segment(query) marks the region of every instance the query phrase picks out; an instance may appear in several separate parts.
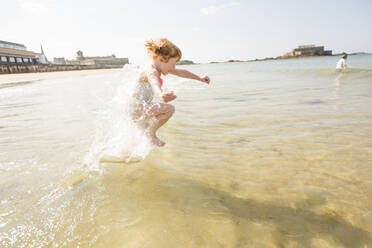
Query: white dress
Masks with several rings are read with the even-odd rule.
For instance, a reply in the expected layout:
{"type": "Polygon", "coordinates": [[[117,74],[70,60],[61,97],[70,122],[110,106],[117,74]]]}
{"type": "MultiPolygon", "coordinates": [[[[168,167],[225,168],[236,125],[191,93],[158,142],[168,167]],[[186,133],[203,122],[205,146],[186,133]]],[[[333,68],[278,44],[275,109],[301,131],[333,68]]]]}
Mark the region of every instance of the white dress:
{"type": "Polygon", "coordinates": [[[139,109],[152,102],[154,95],[150,83],[146,82],[136,82],[136,84],[132,97],[132,102],[131,106],[133,111],[139,109]]]}
{"type": "Polygon", "coordinates": [[[132,106],[132,111],[135,111],[142,108],[152,102],[154,98],[154,95],[151,84],[148,82],[150,78],[160,78],[161,86],[162,84],[162,80],[160,77],[159,72],[158,72],[153,64],[150,64],[145,74],[147,78],[144,78],[144,75],[139,75],[139,77],[137,80],[134,91],[132,97],[132,101],[131,108],[132,106]],[[143,81],[147,81],[147,82],[143,82],[143,81]]]}

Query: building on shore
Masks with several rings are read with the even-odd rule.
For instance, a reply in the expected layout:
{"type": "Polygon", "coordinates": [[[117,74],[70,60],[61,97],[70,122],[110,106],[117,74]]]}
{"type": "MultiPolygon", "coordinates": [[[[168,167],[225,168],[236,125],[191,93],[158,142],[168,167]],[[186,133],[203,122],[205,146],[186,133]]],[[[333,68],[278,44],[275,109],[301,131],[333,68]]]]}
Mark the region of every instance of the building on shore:
{"type": "Polygon", "coordinates": [[[53,60],[53,64],[58,65],[62,65],[66,64],[66,61],[64,57],[54,57],[53,60]]]}
{"type": "Polygon", "coordinates": [[[80,61],[76,60],[65,60],[65,63],[68,65],[80,65],[80,61]]]}
{"type": "Polygon", "coordinates": [[[71,65],[86,65],[105,66],[124,66],[124,65],[129,63],[129,59],[127,58],[117,58],[114,54],[111,56],[106,56],[86,57],[84,56],[82,51],[78,50],[76,60],[66,60],[63,58],[54,58],[54,62],[59,64],[63,64],[63,63],[71,65]]]}
{"type": "Polygon", "coordinates": [[[45,55],[42,45],[40,45],[41,51],[41,53],[38,53],[36,56],[39,63],[44,64],[50,64],[50,63],[45,55]]]}
{"type": "Polygon", "coordinates": [[[116,55],[101,57],[84,57],[81,51],[78,52],[77,60],[66,60],[62,57],[56,58],[53,59],[53,63],[49,62],[44,52],[42,45],[40,46],[41,52],[39,53],[28,51],[25,45],[6,41],[0,41],[0,74],[19,73],[42,72],[51,72],[58,71],[79,70],[103,69],[116,68],[122,68],[124,65],[129,63],[128,58],[116,58],[116,55]]]}
{"type": "Polygon", "coordinates": [[[299,46],[291,51],[291,52],[284,54],[283,57],[288,57],[307,56],[323,56],[332,55],[332,50],[324,50],[324,46],[317,46],[312,44],[310,45],[305,45],[299,46]]]}
{"type": "Polygon", "coordinates": [[[0,63],[5,63],[22,64],[24,63],[29,64],[33,64],[38,63],[37,53],[31,51],[27,51],[26,45],[5,41],[1,41],[0,39],[0,63]]]}
{"type": "Polygon", "coordinates": [[[0,39],[0,62],[5,63],[31,64],[29,63],[36,64],[40,63],[43,64],[49,64],[49,63],[44,53],[42,46],[41,47],[41,53],[37,53],[30,51],[28,51],[25,45],[6,41],[1,41],[0,39]]]}

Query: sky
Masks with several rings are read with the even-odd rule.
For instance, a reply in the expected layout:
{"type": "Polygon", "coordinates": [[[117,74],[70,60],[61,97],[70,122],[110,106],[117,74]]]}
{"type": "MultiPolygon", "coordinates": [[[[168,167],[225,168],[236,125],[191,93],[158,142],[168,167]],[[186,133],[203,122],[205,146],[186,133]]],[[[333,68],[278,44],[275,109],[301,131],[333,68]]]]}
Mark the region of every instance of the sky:
{"type": "Polygon", "coordinates": [[[0,0],[0,40],[25,44],[28,50],[39,52],[41,43],[49,61],[56,57],[75,58],[77,50],[82,50],[85,56],[106,56],[114,54],[118,57],[128,57],[131,63],[141,63],[146,59],[145,40],[166,37],[180,47],[184,58],[198,62],[224,61],[232,59],[243,60],[278,56],[290,51],[299,45],[310,44],[323,45],[334,52],[372,52],[372,0],[314,0],[310,1],[300,0],[183,0],[73,0],[0,0]]]}

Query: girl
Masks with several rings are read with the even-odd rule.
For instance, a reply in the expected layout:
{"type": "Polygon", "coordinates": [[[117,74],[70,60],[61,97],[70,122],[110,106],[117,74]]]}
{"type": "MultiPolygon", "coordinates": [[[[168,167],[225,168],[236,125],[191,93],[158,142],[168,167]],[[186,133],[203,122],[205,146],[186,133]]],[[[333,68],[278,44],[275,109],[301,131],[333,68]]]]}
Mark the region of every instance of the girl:
{"type": "Polygon", "coordinates": [[[184,69],[176,69],[175,67],[176,63],[180,61],[182,54],[179,48],[167,39],[166,38],[162,38],[155,41],[151,40],[146,42],[147,51],[151,57],[150,63],[146,64],[143,68],[138,77],[135,90],[133,96],[132,113],[132,117],[139,127],[147,131],[153,144],[159,146],[164,146],[165,142],[161,141],[156,135],[156,131],[169,120],[175,111],[174,106],[168,103],[176,98],[176,96],[173,91],[169,92],[163,92],[162,90],[163,80],[161,79],[161,75],[173,74],[180,77],[197,80],[209,84],[210,80],[208,76],[200,77],[184,69]],[[154,95],[159,99],[160,103],[153,103],[152,100],[154,95]]]}

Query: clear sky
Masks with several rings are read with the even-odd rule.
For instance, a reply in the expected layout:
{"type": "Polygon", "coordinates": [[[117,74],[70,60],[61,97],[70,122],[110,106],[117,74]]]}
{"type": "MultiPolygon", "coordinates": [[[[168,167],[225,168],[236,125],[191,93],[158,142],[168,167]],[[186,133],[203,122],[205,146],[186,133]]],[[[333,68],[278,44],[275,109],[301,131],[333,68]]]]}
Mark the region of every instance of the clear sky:
{"type": "Polygon", "coordinates": [[[318,44],[337,52],[372,52],[372,0],[314,0],[310,1],[292,0],[182,0],[46,0],[2,0],[0,6],[0,40],[5,40],[25,44],[29,50],[39,52],[41,42],[47,57],[51,60],[55,57],[75,58],[77,50],[82,50],[86,56],[104,56],[114,54],[118,57],[129,57],[131,62],[141,63],[145,57],[144,41],[151,38],[167,37],[181,48],[184,58],[199,62],[222,61],[230,59],[250,59],[281,55],[302,44],[318,44]]]}

